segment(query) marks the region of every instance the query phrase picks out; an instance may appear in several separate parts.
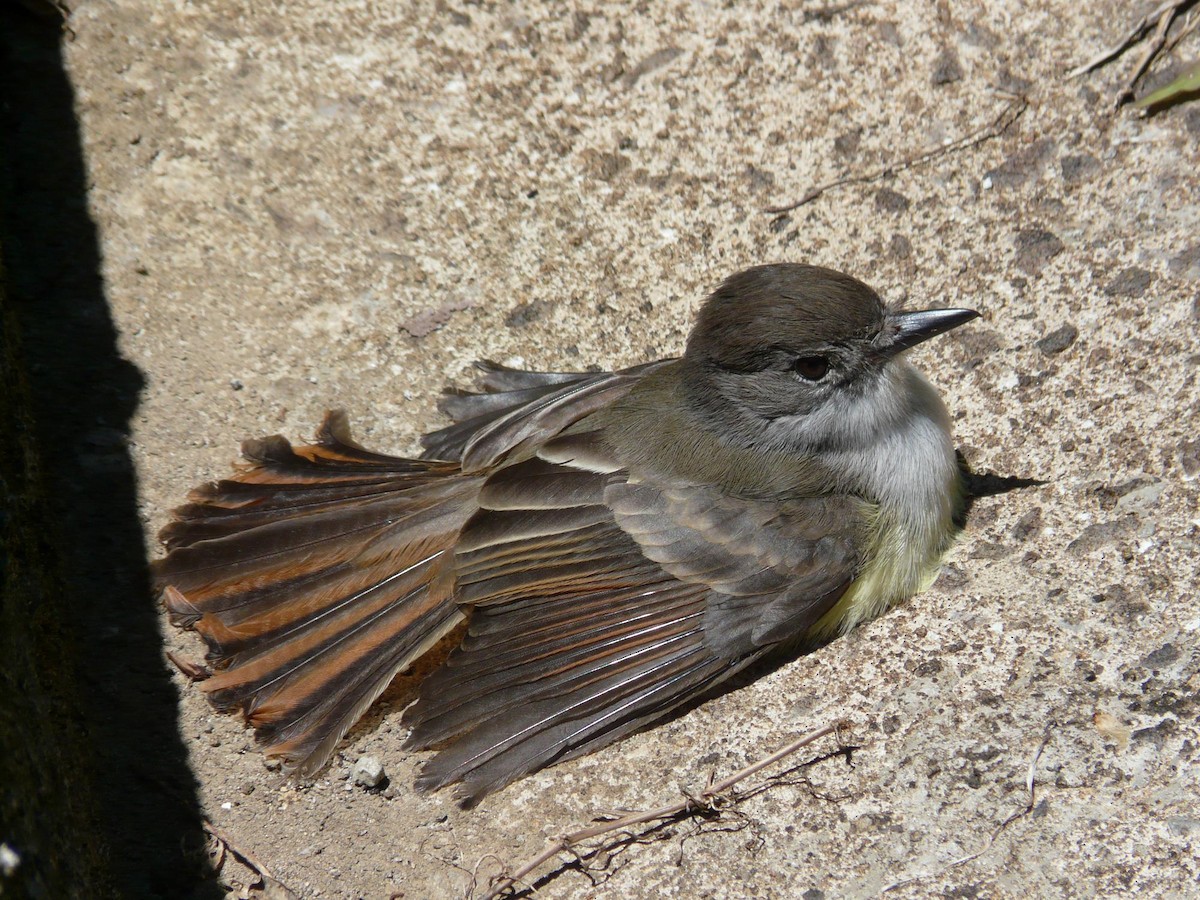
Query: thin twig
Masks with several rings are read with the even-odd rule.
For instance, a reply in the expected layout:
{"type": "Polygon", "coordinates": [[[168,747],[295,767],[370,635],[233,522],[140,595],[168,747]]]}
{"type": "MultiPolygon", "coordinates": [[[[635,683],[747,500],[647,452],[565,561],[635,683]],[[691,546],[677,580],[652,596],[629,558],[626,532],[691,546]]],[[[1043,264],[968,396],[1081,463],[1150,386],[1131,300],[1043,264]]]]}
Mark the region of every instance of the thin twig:
{"type": "Polygon", "coordinates": [[[233,855],[249,868],[257,875],[276,880],[268,867],[249,852],[237,846],[227,834],[212,822],[204,821],[203,826],[208,833],[222,843],[229,851],[233,855]]]}
{"type": "Polygon", "coordinates": [[[1067,72],[1067,79],[1074,79],[1095,70],[1117,58],[1141,40],[1150,32],[1154,23],[1160,20],[1162,16],[1173,9],[1177,11],[1195,1],[1193,0],[1168,0],[1157,8],[1143,16],[1118,44],[1102,52],[1083,64],[1067,72]]]}
{"type": "Polygon", "coordinates": [[[1164,48],[1171,51],[1186,36],[1195,29],[1196,23],[1189,20],[1179,34],[1168,44],[1170,30],[1176,19],[1196,5],[1200,0],[1168,0],[1141,18],[1119,43],[1067,73],[1067,78],[1074,78],[1092,71],[1116,59],[1142,40],[1153,31],[1153,37],[1140,58],[1131,75],[1117,95],[1115,105],[1119,107],[1133,100],[1136,83],[1143,77],[1157,57],[1164,52],[1164,48]]]}
{"type": "Polygon", "coordinates": [[[691,813],[715,810],[730,801],[723,794],[742,781],[822,738],[840,731],[847,726],[845,722],[837,722],[802,736],[779,750],[720,781],[710,781],[698,796],[686,796],[681,800],[652,810],[629,813],[623,816],[571,832],[549,842],[543,850],[510,873],[503,873],[496,877],[482,900],[492,900],[504,892],[524,883],[527,876],[561,852],[574,852],[573,848],[583,841],[614,832],[624,831],[636,826],[660,820],[667,820],[691,813]]]}
{"type": "Polygon", "coordinates": [[[1188,36],[1200,26],[1200,16],[1194,12],[1189,14],[1188,18],[1183,27],[1174,37],[1164,51],[1170,53],[1188,36]]]}
{"type": "MultiPolygon", "coordinates": [[[[266,885],[272,883],[284,891],[289,898],[298,896],[289,888],[273,875],[266,865],[249,852],[237,846],[226,833],[213,823],[207,820],[202,823],[206,832],[218,842],[220,846],[226,850],[254,873],[260,883],[266,885]]],[[[222,854],[222,863],[224,858],[222,854]]]]}
{"type": "Polygon", "coordinates": [[[469,869],[457,862],[451,856],[443,855],[443,850],[452,855],[456,854],[461,857],[461,850],[451,825],[444,828],[435,828],[421,840],[418,846],[418,851],[428,858],[441,864],[455,869],[469,876],[469,881],[464,894],[465,898],[471,898],[478,884],[478,871],[485,861],[491,859],[502,866],[504,862],[493,854],[486,854],[477,860],[473,868],[469,869]],[[437,853],[427,850],[427,845],[440,836],[447,836],[452,844],[445,848],[437,848],[437,853]]]}
{"type": "Polygon", "coordinates": [[[176,667],[179,672],[191,681],[196,682],[204,680],[214,674],[209,666],[172,651],[167,651],[165,655],[170,662],[176,667]]]}
{"type": "Polygon", "coordinates": [[[988,124],[980,127],[955,141],[926,151],[918,155],[883,167],[867,175],[848,175],[823,184],[811,190],[795,202],[779,206],[767,207],[764,211],[770,214],[782,214],[792,211],[813,201],[829,190],[850,184],[867,184],[912,168],[944,155],[972,148],[1003,134],[1018,120],[1028,107],[1028,100],[1022,95],[1008,95],[1011,99],[996,117],[988,124]]]}
{"type": "Polygon", "coordinates": [[[1032,813],[1036,804],[1036,787],[1035,776],[1036,768],[1042,754],[1052,737],[1052,730],[1058,726],[1052,719],[1044,730],[1043,738],[1033,756],[1027,772],[1026,785],[1028,800],[1024,807],[1011,814],[994,829],[985,844],[977,851],[950,861],[937,872],[930,874],[918,874],[890,884],[882,889],[881,894],[915,882],[939,876],[951,869],[979,858],[991,848],[1004,830],[1015,821],[1032,813]]]}
{"type": "Polygon", "coordinates": [[[1171,25],[1183,6],[1195,0],[1185,0],[1185,2],[1176,3],[1164,10],[1159,18],[1157,27],[1153,38],[1122,90],[1118,93],[1115,106],[1120,107],[1134,98],[1134,86],[1149,67],[1151,63],[1163,48],[1171,25]]]}

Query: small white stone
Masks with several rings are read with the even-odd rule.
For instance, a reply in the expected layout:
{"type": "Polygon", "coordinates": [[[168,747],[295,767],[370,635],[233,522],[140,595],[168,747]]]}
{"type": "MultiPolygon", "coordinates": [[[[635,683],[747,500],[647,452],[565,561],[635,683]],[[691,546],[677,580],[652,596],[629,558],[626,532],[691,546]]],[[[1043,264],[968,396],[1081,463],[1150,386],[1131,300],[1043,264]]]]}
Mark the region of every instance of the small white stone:
{"type": "Polygon", "coordinates": [[[386,776],[383,765],[377,757],[371,756],[362,756],[354,765],[351,773],[355,783],[369,789],[377,788],[386,780],[386,776]]]}
{"type": "Polygon", "coordinates": [[[7,843],[0,843],[0,875],[7,877],[11,877],[16,871],[20,865],[21,859],[18,853],[7,843]]]}

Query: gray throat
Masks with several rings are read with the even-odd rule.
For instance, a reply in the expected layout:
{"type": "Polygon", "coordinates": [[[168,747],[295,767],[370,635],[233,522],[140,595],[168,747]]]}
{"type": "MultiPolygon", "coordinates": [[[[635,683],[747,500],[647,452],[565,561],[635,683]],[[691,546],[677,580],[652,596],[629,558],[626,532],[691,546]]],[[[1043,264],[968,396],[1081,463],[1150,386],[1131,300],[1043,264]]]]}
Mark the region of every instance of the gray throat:
{"type": "Polygon", "coordinates": [[[843,488],[874,500],[890,515],[905,521],[910,527],[931,537],[945,533],[961,499],[960,475],[951,437],[949,415],[935,389],[916,369],[900,358],[890,361],[870,387],[860,395],[842,394],[803,417],[786,417],[773,421],[764,434],[771,445],[790,445],[791,450],[816,457],[843,482],[843,488]]]}

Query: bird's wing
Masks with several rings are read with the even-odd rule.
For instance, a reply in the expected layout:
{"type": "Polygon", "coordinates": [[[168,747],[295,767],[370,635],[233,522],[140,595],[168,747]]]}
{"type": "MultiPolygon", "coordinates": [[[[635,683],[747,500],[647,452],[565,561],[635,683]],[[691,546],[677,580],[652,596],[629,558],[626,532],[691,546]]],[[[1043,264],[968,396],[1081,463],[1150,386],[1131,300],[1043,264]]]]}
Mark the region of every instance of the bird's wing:
{"type": "Polygon", "coordinates": [[[802,639],[848,588],[859,568],[871,518],[868,505],[856,498],[840,494],[778,500],[736,498],[711,488],[626,482],[610,485],[607,498],[618,525],[637,542],[644,554],[681,582],[705,584],[711,588],[705,611],[704,646],[718,655],[732,659],[793,639],[802,639]]]}
{"type": "Polygon", "coordinates": [[[450,390],[440,401],[439,408],[456,423],[422,437],[423,458],[460,461],[464,471],[473,472],[485,469],[503,458],[551,439],[584,417],[611,404],[624,395],[648,373],[670,362],[665,360],[613,372],[581,373],[548,373],[520,371],[486,361],[475,364],[484,373],[477,392],[450,390]]]}
{"type": "Polygon", "coordinates": [[[599,432],[582,432],[549,441],[532,458],[498,469],[479,494],[480,511],[464,527],[455,556],[458,599],[471,609],[468,634],[460,648],[423,685],[419,701],[407,713],[413,747],[445,746],[423,771],[419,784],[428,789],[459,781],[466,804],[546,764],[601,747],[707,691],[789,637],[804,633],[841,595],[857,571],[863,528],[862,502],[849,498],[798,499],[786,504],[725,497],[704,489],[632,481],[599,432]]]}

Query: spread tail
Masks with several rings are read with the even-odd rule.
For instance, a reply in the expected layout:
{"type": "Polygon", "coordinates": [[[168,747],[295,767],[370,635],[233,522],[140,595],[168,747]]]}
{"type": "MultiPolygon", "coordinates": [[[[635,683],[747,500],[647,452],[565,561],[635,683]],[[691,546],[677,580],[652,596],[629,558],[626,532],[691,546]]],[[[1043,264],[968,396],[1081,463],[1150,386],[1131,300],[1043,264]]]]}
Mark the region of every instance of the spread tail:
{"type": "Polygon", "coordinates": [[[216,708],[242,711],[271,756],[281,757],[290,769],[309,775],[322,767],[342,737],[395,676],[463,619],[453,597],[453,547],[464,522],[471,515],[482,478],[462,475],[457,463],[392,457],[366,451],[351,440],[344,413],[328,413],[312,446],[293,447],[280,436],[245,443],[245,462],[233,478],[199,487],[159,536],[170,553],[153,568],[173,623],[195,629],[206,641],[214,674],[201,685],[216,708]]]}

